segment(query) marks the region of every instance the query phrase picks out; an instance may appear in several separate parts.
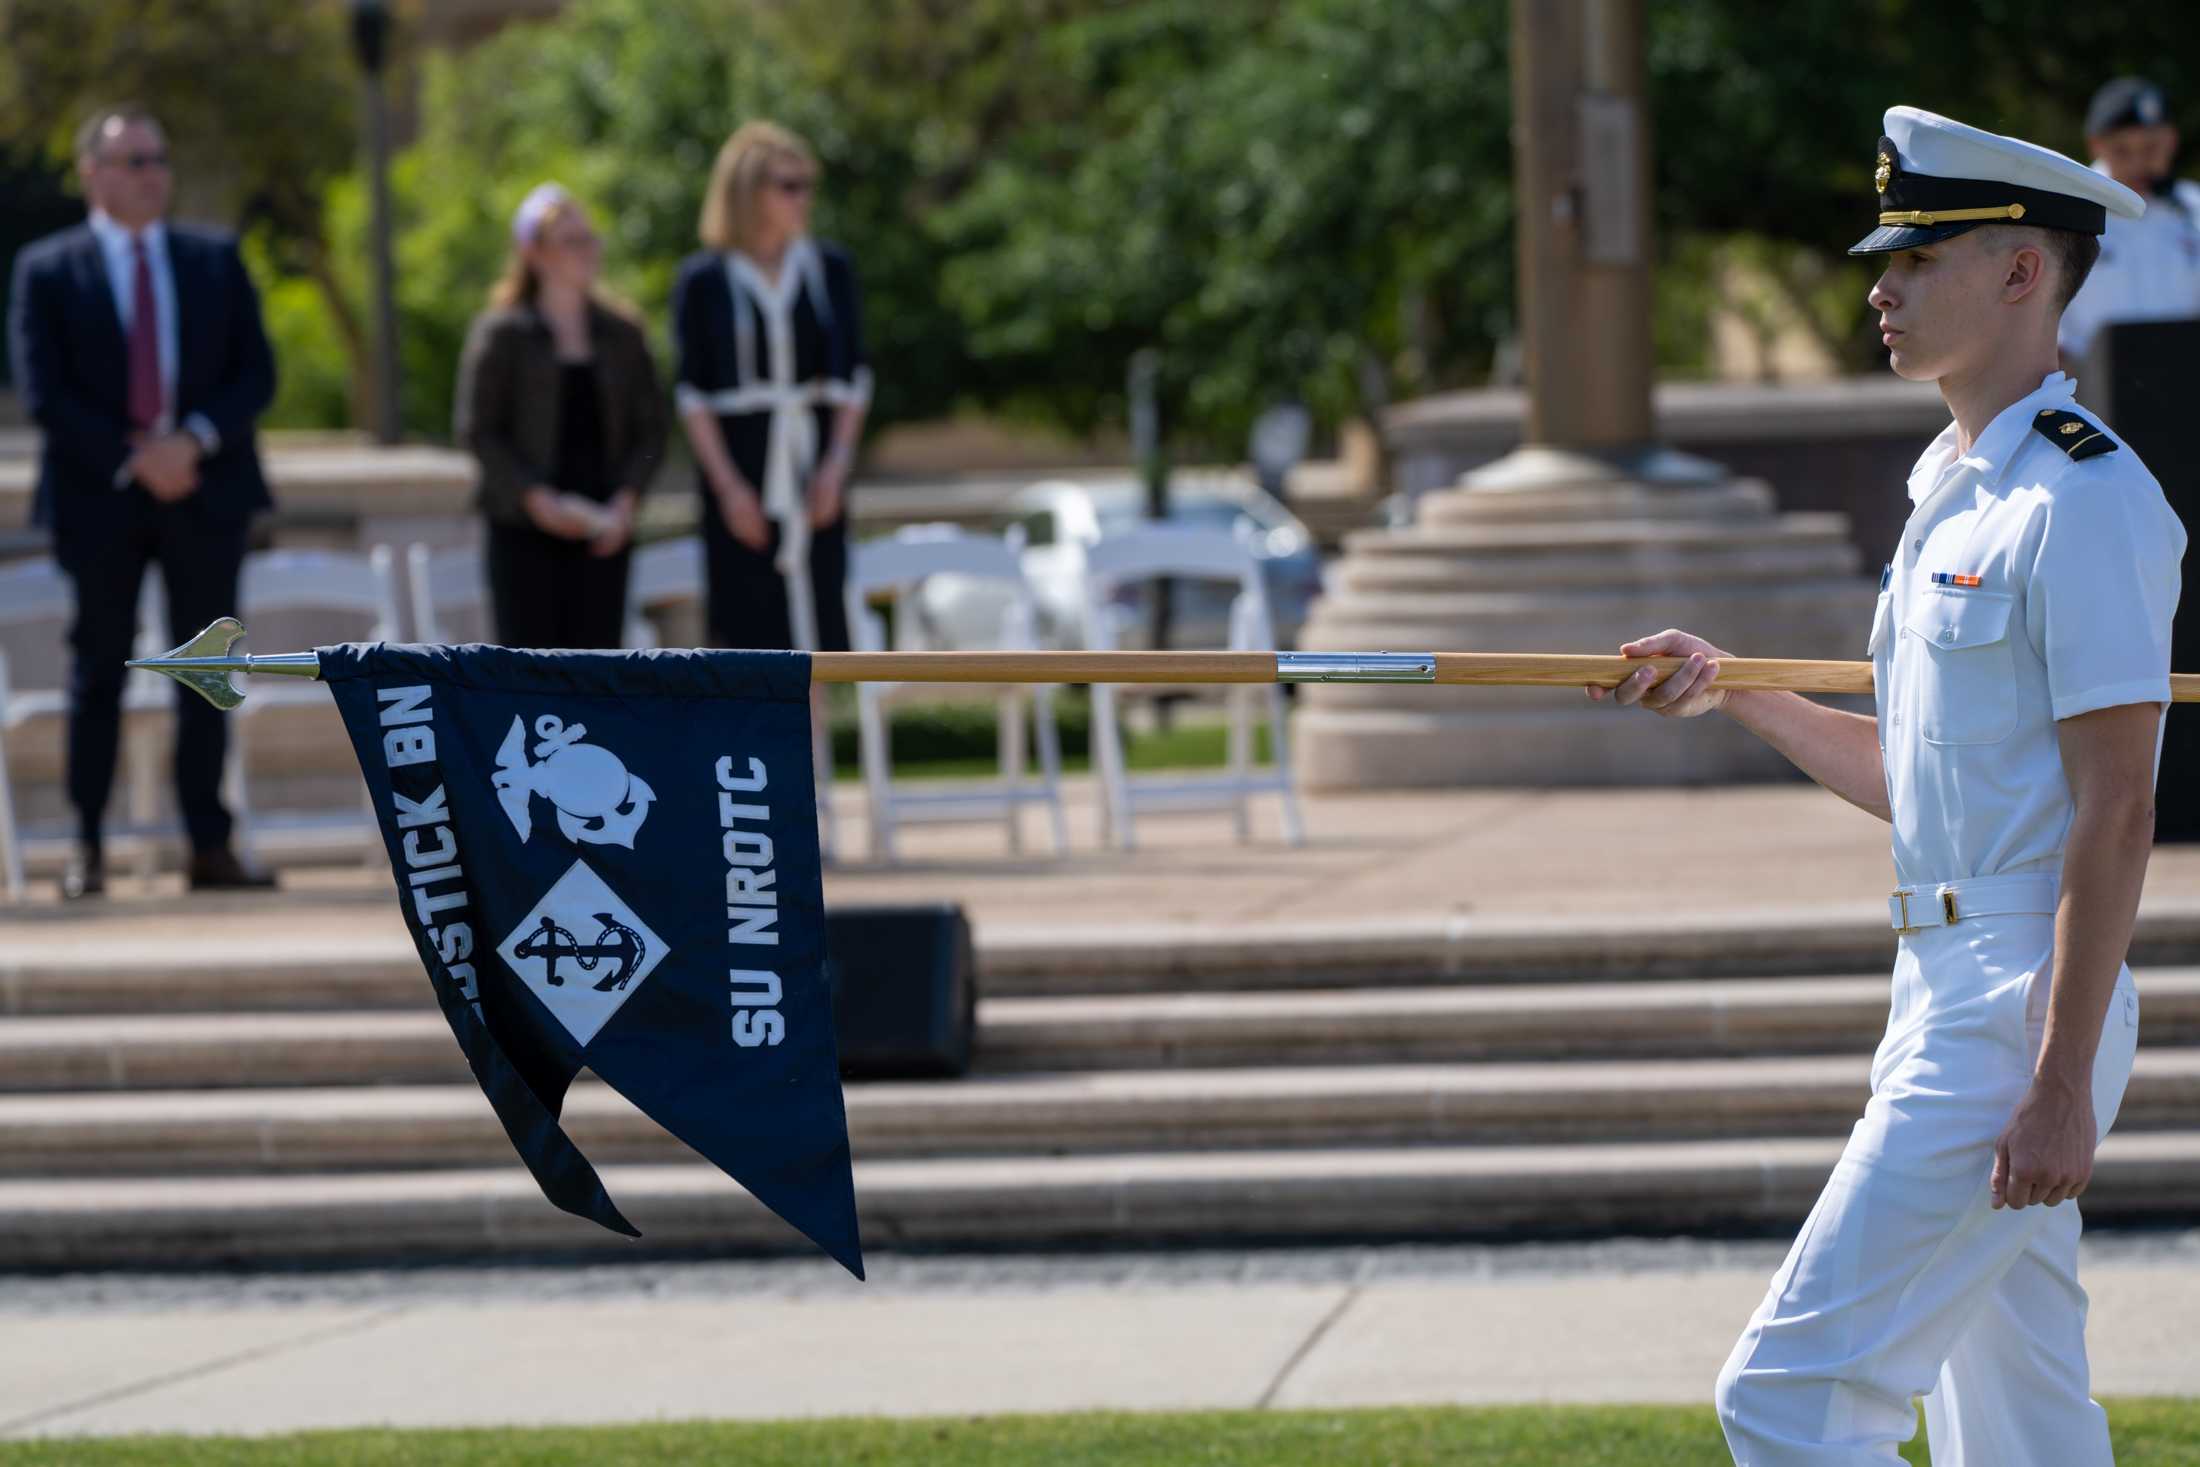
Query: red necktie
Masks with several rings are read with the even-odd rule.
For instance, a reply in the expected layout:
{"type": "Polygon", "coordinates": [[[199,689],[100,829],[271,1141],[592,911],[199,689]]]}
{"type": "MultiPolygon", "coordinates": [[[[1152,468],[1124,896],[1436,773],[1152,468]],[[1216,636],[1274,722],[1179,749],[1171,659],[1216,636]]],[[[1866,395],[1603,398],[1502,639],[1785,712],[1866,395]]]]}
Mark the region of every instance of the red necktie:
{"type": "Polygon", "coordinates": [[[163,416],[164,396],[159,357],[159,327],[148,258],[142,236],[133,236],[134,265],[132,318],[128,341],[128,413],[133,428],[150,432],[163,416]]]}

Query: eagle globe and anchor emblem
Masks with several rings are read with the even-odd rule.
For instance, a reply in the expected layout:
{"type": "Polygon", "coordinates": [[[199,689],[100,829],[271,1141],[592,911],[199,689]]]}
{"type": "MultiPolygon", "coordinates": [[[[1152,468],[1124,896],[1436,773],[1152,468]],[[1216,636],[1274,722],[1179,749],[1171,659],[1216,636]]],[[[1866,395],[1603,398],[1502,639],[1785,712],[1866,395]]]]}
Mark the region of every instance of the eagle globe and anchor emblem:
{"type": "Polygon", "coordinates": [[[616,844],[630,849],[656,795],[642,779],[630,773],[617,755],[602,746],[583,743],[588,729],[547,714],[536,718],[531,763],[524,720],[516,715],[495,759],[499,768],[492,777],[499,801],[524,842],[532,837],[532,798],[542,796],[556,808],[558,830],[573,843],[616,844]]]}
{"type": "MultiPolygon", "coordinates": [[[[668,954],[667,945],[585,861],[576,860],[498,947],[497,952],[576,1041],[586,1046],[668,954]]],[[[523,843],[532,839],[534,799],[541,797],[555,809],[557,830],[575,845],[616,845],[631,849],[657,795],[612,750],[586,742],[587,726],[545,713],[531,722],[516,715],[499,748],[491,778],[496,797],[523,843]]]]}

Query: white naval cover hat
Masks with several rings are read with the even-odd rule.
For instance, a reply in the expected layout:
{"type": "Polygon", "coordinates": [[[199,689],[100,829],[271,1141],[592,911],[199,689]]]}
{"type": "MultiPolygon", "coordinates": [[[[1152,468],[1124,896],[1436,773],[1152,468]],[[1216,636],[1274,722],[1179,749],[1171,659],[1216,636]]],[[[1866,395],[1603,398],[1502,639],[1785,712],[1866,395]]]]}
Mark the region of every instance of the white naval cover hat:
{"type": "Polygon", "coordinates": [[[1897,251],[1943,240],[1988,223],[2010,222],[2096,234],[2105,231],[2107,214],[2137,219],[2146,206],[2139,194],[2060,153],[2016,138],[1990,133],[1917,108],[1897,106],[1886,111],[1873,176],[1878,199],[1878,227],[1848,251],[1852,256],[1897,251]]]}

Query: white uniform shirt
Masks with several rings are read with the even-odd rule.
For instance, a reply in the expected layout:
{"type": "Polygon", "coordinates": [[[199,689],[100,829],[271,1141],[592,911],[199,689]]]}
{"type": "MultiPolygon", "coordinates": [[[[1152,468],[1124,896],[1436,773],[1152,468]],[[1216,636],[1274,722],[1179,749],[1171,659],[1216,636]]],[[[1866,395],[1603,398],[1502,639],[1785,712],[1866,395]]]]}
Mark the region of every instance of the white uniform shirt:
{"type": "Polygon", "coordinates": [[[2058,343],[2067,360],[2083,359],[2100,328],[2106,324],[2200,317],[2200,184],[2179,180],[2167,195],[2149,195],[2145,214],[2136,220],[2109,215],[2097,265],[2063,314],[2058,343]]]}
{"type": "Polygon", "coordinates": [[[2075,460],[2068,453],[2102,430],[2088,414],[2070,435],[2055,430],[2074,422],[2074,381],[2055,372],[2033,393],[2004,410],[1960,457],[1952,423],[1922,455],[1908,482],[1914,509],[1882,584],[1869,645],[1876,676],[1879,738],[1891,807],[1895,866],[1904,885],[2033,871],[2058,872],[2073,811],[2055,721],[2113,705],[2168,701],[2169,642],[2186,534],[2153,477],[2127,446],[2075,460]]]}
{"type": "MultiPolygon", "coordinates": [[[[164,227],[156,220],[143,231],[155,310],[157,352],[166,412],[154,428],[157,434],[170,429],[176,396],[179,350],[178,310],[164,227]]],[[[87,220],[100,246],[117,315],[126,342],[131,332],[135,313],[135,252],[131,233],[100,210],[92,210],[87,220]]]]}

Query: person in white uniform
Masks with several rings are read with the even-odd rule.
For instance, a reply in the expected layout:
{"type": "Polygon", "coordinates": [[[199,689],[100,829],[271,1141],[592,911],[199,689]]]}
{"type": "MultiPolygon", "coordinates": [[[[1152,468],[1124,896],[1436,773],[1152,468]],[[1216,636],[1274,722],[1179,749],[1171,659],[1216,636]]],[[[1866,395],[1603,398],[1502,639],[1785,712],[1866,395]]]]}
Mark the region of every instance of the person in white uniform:
{"type": "Polygon", "coordinates": [[[2200,185],[2172,175],[2180,139],[2161,90],[2143,77],[2121,77],[2104,84],[2089,104],[2085,129],[2094,169],[2148,199],[2148,209],[2138,218],[2110,217],[2095,268],[2063,314],[2058,341],[2066,370],[2074,371],[2084,361],[2103,325],[2200,317],[2200,185]]]}
{"type": "Polygon", "coordinates": [[[1679,718],[1724,711],[1842,798],[1890,822],[1897,881],[1889,918],[1899,937],[1888,1026],[1871,1068],[1871,1097],[1829,1181],[1717,1382],[1716,1406],[1734,1460],[1743,1467],[1849,1467],[1896,1462],[1923,1395],[1935,1467],[2100,1467],[2113,1461],[2104,1414],[2089,1396],[2076,1208],[2131,1071],[2139,1009],[2125,958],[2152,839],[2153,793],[2184,532],[2145,466],[2073,400],[2073,381],[2056,370],[2056,318],[2084,276],[2107,217],[2138,218],[2146,204],[2125,187],[2054,152],[1904,106],[1887,112],[1875,166],[1879,227],[1851,249],[1884,265],[1870,295],[1897,375],[1938,382],[1954,420],[1920,457],[1907,485],[1914,508],[1884,574],[1868,645],[1876,680],[1876,719],[1785,695],[1719,687],[1720,649],[1675,629],[1626,645],[1625,656],[1684,658],[1670,673],[1648,666],[1615,689],[1616,701],[1679,718]]]}

